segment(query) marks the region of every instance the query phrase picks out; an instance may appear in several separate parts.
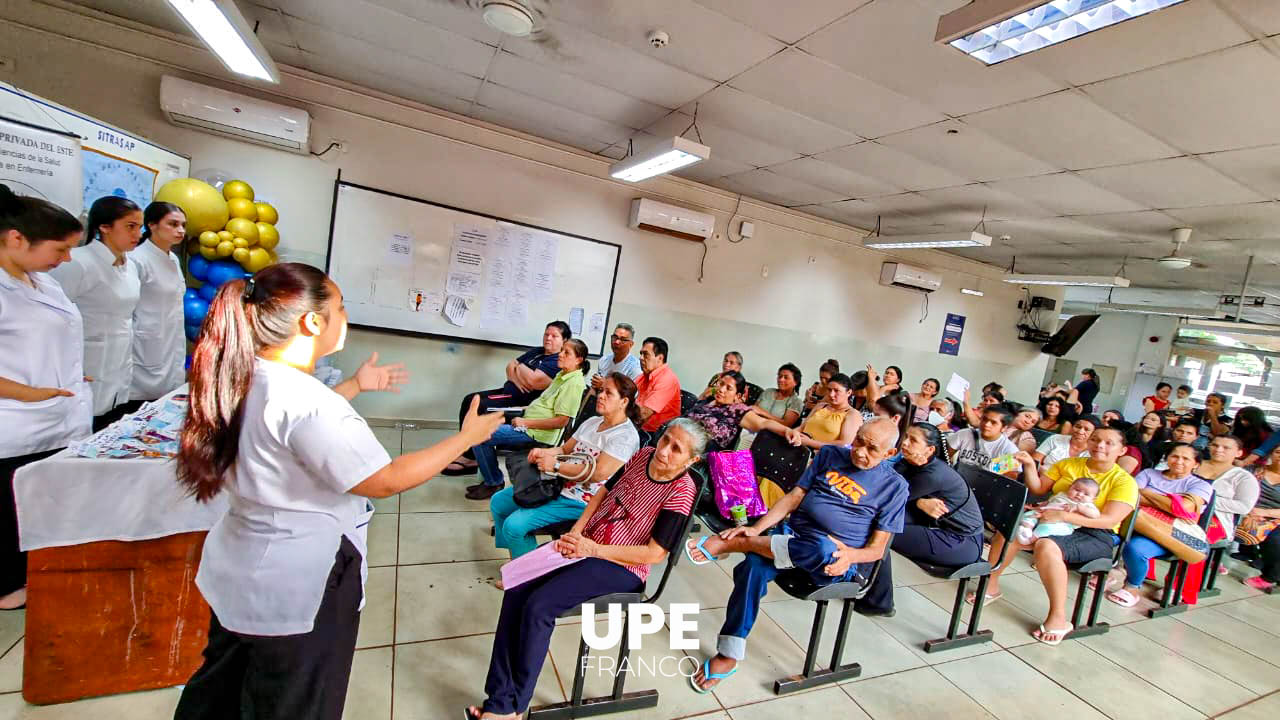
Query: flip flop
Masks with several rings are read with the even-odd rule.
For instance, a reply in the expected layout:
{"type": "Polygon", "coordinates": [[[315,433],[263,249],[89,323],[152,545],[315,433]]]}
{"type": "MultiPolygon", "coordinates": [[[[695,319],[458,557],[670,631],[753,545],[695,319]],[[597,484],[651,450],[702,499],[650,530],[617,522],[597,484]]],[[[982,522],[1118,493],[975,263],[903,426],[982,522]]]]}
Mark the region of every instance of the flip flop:
{"type": "Polygon", "coordinates": [[[1074,628],[1074,624],[1068,623],[1066,628],[1047,630],[1043,624],[1039,625],[1039,635],[1033,632],[1032,635],[1038,642],[1051,646],[1058,646],[1074,628]],[[1057,640],[1052,641],[1044,639],[1044,635],[1054,635],[1059,636],[1057,640]]]}
{"type": "Polygon", "coordinates": [[[1106,593],[1107,600],[1122,607],[1129,608],[1133,607],[1139,602],[1139,598],[1131,592],[1123,588],[1122,589],[1106,593]]]}
{"type": "MultiPolygon", "coordinates": [[[[734,675],[738,670],[737,664],[727,673],[719,674],[710,672],[710,664],[711,658],[706,658],[702,666],[704,681],[713,680],[722,681],[734,675]]],[[[700,687],[694,676],[690,676],[689,681],[692,688],[696,693],[705,695],[712,692],[722,684],[718,682],[714,685],[708,688],[704,688],[700,687]]]]}
{"type": "MultiPolygon", "coordinates": [[[[984,592],[984,605],[988,605],[1003,598],[1003,593],[998,593],[995,595],[986,595],[984,592]]],[[[976,593],[967,593],[965,599],[966,603],[972,605],[976,599],[976,593]]]]}
{"type": "Polygon", "coordinates": [[[478,473],[478,465],[466,465],[456,462],[452,462],[446,468],[441,471],[441,475],[448,476],[459,476],[474,475],[478,473]]]}
{"type": "Polygon", "coordinates": [[[705,548],[705,544],[710,538],[710,536],[702,536],[696,543],[693,549],[700,551],[706,559],[699,561],[694,558],[688,540],[684,544],[684,548],[685,554],[691,563],[697,566],[718,562],[719,558],[714,556],[705,548]]]}

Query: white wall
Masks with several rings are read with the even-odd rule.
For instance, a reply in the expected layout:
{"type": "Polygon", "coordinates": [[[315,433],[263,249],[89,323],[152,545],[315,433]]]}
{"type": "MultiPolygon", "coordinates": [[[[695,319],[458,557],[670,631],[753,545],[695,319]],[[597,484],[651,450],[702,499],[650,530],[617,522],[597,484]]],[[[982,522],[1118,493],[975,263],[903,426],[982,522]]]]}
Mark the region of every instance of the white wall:
{"type": "Polygon", "coordinates": [[[1117,368],[1111,393],[1100,393],[1095,401],[1098,411],[1123,408],[1129,388],[1140,363],[1159,368],[1168,362],[1173,337],[1176,331],[1177,317],[1146,315],[1131,313],[1104,313],[1064,358],[1077,361],[1077,371],[1098,365],[1109,365],[1117,368]],[[1159,338],[1156,343],[1149,342],[1151,337],[1159,338]]]}
{"type": "MultiPolygon", "coordinates": [[[[913,253],[901,259],[944,272],[944,289],[930,296],[928,318],[920,323],[920,295],[877,285],[880,264],[893,256],[850,245],[860,237],[853,229],[747,199],[738,216],[756,221],[756,237],[731,245],[721,237],[737,196],[673,177],[632,186],[607,179],[605,161],[589,155],[286,68],[276,96],[228,83],[213,57],[169,38],[141,33],[43,5],[7,3],[2,14],[24,25],[0,22],[0,43],[6,54],[23,59],[8,80],[25,89],[82,110],[192,156],[192,172],[218,167],[244,178],[280,210],[283,256],[322,264],[327,241],[334,179],[340,166],[346,180],[620,244],[623,249],[612,320],[633,322],[641,335],[662,334],[671,342],[673,366],[687,385],[701,387],[727,348],[746,352],[748,377],[766,385],[778,364],[794,360],[810,375],[827,356],[838,357],[850,371],[867,362],[901,365],[913,386],[928,374],[946,379],[954,370],[979,383],[998,378],[1018,397],[1034,398],[1049,358],[1015,337],[1017,289],[998,282],[999,270],[937,252],[913,253]],[[344,140],[349,152],[321,159],[275,151],[173,126],[164,120],[157,103],[159,78],[167,73],[304,107],[312,114],[314,145],[323,148],[331,137],[344,140]],[[710,242],[704,282],[697,282],[701,245],[625,228],[629,201],[641,193],[714,212],[722,234],[710,242]],[[968,318],[959,358],[937,354],[945,313],[960,313],[968,318]],[[986,298],[961,295],[958,289],[980,279],[986,298]]],[[[403,394],[360,398],[357,406],[370,415],[436,419],[453,417],[462,390],[496,385],[511,350],[354,330],[336,364],[350,371],[373,348],[387,360],[407,362],[416,382],[403,394]]]]}

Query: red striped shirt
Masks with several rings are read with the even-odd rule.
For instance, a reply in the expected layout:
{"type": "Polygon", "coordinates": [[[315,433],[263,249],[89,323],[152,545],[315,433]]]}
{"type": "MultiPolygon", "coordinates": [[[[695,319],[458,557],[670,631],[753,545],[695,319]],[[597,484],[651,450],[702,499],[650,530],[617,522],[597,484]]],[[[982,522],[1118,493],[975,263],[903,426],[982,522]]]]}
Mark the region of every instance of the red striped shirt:
{"type": "MultiPolygon", "coordinates": [[[[601,545],[647,545],[651,538],[655,521],[661,509],[684,515],[691,514],[697,486],[687,473],[672,481],[663,483],[655,482],[649,477],[648,468],[655,448],[641,448],[628,463],[622,475],[585,526],[583,534],[601,545]]],[[[643,581],[648,577],[649,566],[644,565],[625,566],[643,581]]]]}

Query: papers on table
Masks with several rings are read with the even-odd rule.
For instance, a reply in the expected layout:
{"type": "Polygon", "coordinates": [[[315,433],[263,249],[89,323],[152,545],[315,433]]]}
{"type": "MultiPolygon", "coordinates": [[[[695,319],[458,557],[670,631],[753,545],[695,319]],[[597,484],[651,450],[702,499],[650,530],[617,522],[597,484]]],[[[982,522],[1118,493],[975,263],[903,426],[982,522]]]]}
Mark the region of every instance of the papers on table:
{"type": "Polygon", "coordinates": [[[171,458],[177,455],[181,430],[187,410],[188,396],[184,394],[176,394],[147,404],[134,414],[125,417],[96,434],[71,445],[72,452],[79,457],[120,459],[135,458],[171,458]]]}

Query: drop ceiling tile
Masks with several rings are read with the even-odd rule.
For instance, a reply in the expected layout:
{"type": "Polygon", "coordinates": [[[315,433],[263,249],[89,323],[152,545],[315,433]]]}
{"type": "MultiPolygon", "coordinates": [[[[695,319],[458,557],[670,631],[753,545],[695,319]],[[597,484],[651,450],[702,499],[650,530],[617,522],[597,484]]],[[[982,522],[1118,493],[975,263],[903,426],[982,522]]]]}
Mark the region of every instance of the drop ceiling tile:
{"type": "Polygon", "coordinates": [[[918,193],[909,192],[890,195],[865,198],[861,199],[869,209],[880,215],[896,214],[910,216],[912,222],[921,222],[931,213],[938,209],[936,204],[918,193]]]}
{"type": "Polygon", "coordinates": [[[474,118],[488,122],[501,127],[526,133],[533,136],[590,152],[594,152],[601,144],[597,141],[591,139],[575,128],[566,128],[546,122],[544,118],[532,118],[522,113],[517,114],[480,105],[476,105],[470,114],[474,118]]]}
{"type": "Polygon", "coordinates": [[[847,200],[838,202],[819,205],[811,205],[797,206],[796,209],[821,217],[845,224],[864,232],[870,232],[876,224],[876,212],[862,200],[847,200]]]}
{"type": "Polygon", "coordinates": [[[1185,2],[1135,19],[1117,24],[1029,54],[1012,62],[1024,63],[1029,71],[1037,71],[1071,85],[1081,85],[1158,66],[1249,41],[1251,37],[1213,2],[1185,2]]]}
{"type": "Polygon", "coordinates": [[[829,203],[844,199],[842,195],[783,176],[764,169],[757,169],[721,178],[716,182],[719,187],[730,187],[736,191],[781,205],[788,206],[829,203]]]}
{"type": "Polygon", "coordinates": [[[1201,155],[1200,159],[1240,182],[1272,198],[1280,198],[1280,145],[1266,147],[1254,148],[1201,155]]]}
{"type": "Polygon", "coordinates": [[[1038,249],[1047,246],[1067,246],[1078,245],[1111,237],[1108,231],[1082,224],[1072,219],[1059,217],[1024,220],[999,220],[986,222],[986,234],[993,236],[993,244],[1009,247],[1019,252],[1038,249]]]}
{"type": "Polygon", "coordinates": [[[735,88],[867,138],[871,138],[944,120],[945,116],[916,101],[856,76],[828,62],[796,49],[789,49],[768,59],[732,80],[730,84],[735,88]]]}
{"type": "MultiPolygon", "coordinates": [[[[698,100],[698,118],[794,150],[799,154],[810,155],[858,142],[861,138],[843,129],[818,121],[728,86],[720,86],[698,100]]],[[[683,108],[684,113],[692,113],[695,107],[691,103],[683,108]]]]}
{"type": "Polygon", "coordinates": [[[140,3],[135,0],[77,0],[76,4],[118,17],[159,28],[175,34],[191,36],[191,33],[183,21],[167,4],[158,2],[140,3]]]}
{"type": "Polygon", "coordinates": [[[933,43],[939,14],[908,0],[876,0],[800,42],[801,48],[866,79],[920,101],[939,111],[953,115],[962,115],[1046,94],[1064,88],[1063,84],[1014,61],[987,67],[951,48],[933,43]]]}
{"type": "Polygon", "coordinates": [[[936,165],[926,162],[899,150],[874,142],[865,142],[817,155],[817,159],[847,168],[864,175],[887,182],[895,186],[910,190],[919,190],[967,184],[976,181],[973,177],[952,172],[936,165]]]}
{"type": "Polygon", "coordinates": [[[1095,101],[1181,149],[1194,154],[1280,143],[1280,94],[1264,91],[1264,78],[1280,78],[1280,60],[1256,43],[1227,51],[1204,56],[1091,85],[1084,89],[1095,101]]]}
{"type": "Polygon", "coordinates": [[[1171,230],[1186,224],[1165,213],[1157,211],[1141,211],[1137,212],[1097,214],[1076,216],[1071,219],[1082,224],[1108,231],[1121,238],[1141,238],[1152,239],[1167,238],[1171,230]]]}
{"type": "Polygon", "coordinates": [[[869,196],[890,194],[903,191],[903,189],[886,182],[859,174],[842,167],[811,157],[804,157],[769,167],[770,170],[779,174],[839,193],[846,198],[856,198],[869,196]]]}
{"type": "Polygon", "coordinates": [[[1237,14],[1250,28],[1267,35],[1273,35],[1280,34],[1280,5],[1272,0],[1218,0],[1226,9],[1237,14]]]}
{"type": "Polygon", "coordinates": [[[925,217],[945,222],[966,221],[971,227],[981,220],[984,210],[987,220],[997,220],[1043,218],[1052,216],[1056,213],[1019,197],[983,184],[972,184],[962,186],[920,191],[919,195],[934,203],[934,207],[925,217]]]}
{"type": "Polygon", "coordinates": [[[516,90],[525,94],[621,125],[637,129],[646,127],[671,112],[665,108],[618,92],[503,51],[494,61],[489,71],[488,81],[516,90]]]}
{"type": "Polygon", "coordinates": [[[588,2],[552,3],[552,29],[563,41],[567,35],[588,32],[665,63],[712,80],[725,81],[781,49],[782,43],[728,16],[687,0],[592,0],[588,2]],[[669,45],[655,49],[646,41],[649,30],[663,30],[670,35],[669,45]]]}
{"type": "Polygon", "coordinates": [[[1103,189],[1069,172],[991,182],[989,186],[1018,196],[1063,215],[1094,214],[1143,210],[1145,206],[1103,189]]]}
{"type": "MultiPolygon", "coordinates": [[[[508,37],[494,30],[484,23],[479,13],[469,8],[446,2],[424,2],[420,0],[364,0],[365,2],[388,9],[410,18],[414,18],[457,34],[497,47],[501,41],[508,37]]],[[[272,3],[284,10],[288,7],[304,7],[327,0],[258,0],[261,4],[272,3]]]]}
{"type": "MultiPolygon", "coordinates": [[[[782,148],[700,119],[698,125],[703,143],[712,148],[712,157],[731,160],[755,167],[762,167],[780,163],[799,157],[799,152],[782,148]]],[[[646,129],[646,134],[659,138],[668,138],[688,132],[687,137],[697,140],[697,136],[689,127],[692,120],[691,116],[680,113],[674,113],[663,118],[646,129]]]]}
{"type": "Polygon", "coordinates": [[[618,145],[611,145],[601,150],[598,154],[613,160],[619,160],[626,156],[627,152],[627,146],[620,144],[618,145]]]}
{"type": "Polygon", "coordinates": [[[1180,220],[1193,229],[1193,235],[1187,246],[1194,246],[1198,236],[1237,239],[1268,239],[1280,246],[1280,204],[1270,201],[1251,204],[1186,208],[1167,211],[1170,215],[1180,220]]]}
{"type": "Polygon", "coordinates": [[[963,117],[964,124],[977,127],[1003,143],[1062,168],[1078,169],[1128,163],[1177,156],[1181,153],[1128,122],[1101,108],[1079,90],[1068,90],[963,117]]]}
{"type": "Polygon", "coordinates": [[[977,129],[953,120],[888,136],[878,140],[881,144],[907,152],[921,159],[981,181],[1030,176],[1054,172],[1060,168],[1022,153],[998,142],[977,129]]]}
{"type": "Polygon", "coordinates": [[[747,164],[714,157],[701,161],[677,171],[673,174],[701,182],[709,182],[728,175],[734,175],[755,169],[747,164]]]}
{"type": "Polygon", "coordinates": [[[1084,180],[1140,203],[1145,207],[1158,209],[1255,202],[1265,198],[1197,160],[1183,157],[1121,166],[1083,170],[1078,173],[1084,180]]]}
{"type": "Polygon", "coordinates": [[[493,84],[484,84],[477,96],[477,103],[499,115],[521,119],[521,126],[516,129],[569,144],[579,148],[594,149],[603,144],[623,144],[635,132],[628,128],[596,118],[493,84]]]}
{"type": "Polygon", "coordinates": [[[869,0],[808,0],[798,3],[792,3],[781,12],[776,0],[694,0],[699,4],[735,19],[759,31],[788,44],[795,42],[844,15],[871,1],[869,0]]]}

